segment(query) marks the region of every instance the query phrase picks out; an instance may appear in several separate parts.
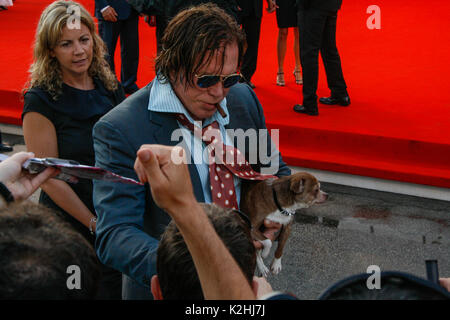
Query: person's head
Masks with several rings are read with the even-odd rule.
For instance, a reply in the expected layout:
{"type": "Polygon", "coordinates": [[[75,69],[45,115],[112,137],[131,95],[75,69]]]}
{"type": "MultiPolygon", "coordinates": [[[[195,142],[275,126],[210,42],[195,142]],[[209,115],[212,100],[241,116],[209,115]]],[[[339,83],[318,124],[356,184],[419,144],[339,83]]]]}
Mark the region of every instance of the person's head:
{"type": "MultiPolygon", "coordinates": [[[[166,229],[161,238],[157,252],[157,275],[152,278],[151,285],[152,292],[155,299],[178,300],[190,299],[199,300],[204,299],[201,286],[195,266],[190,253],[181,234],[173,221],[172,221],[166,229]]],[[[256,251],[252,241],[248,227],[245,222],[236,211],[225,209],[212,204],[208,205],[204,204],[203,207],[218,235],[222,240],[227,248],[242,270],[250,285],[253,285],[253,276],[256,265],[256,251]]]]}
{"type": "Polygon", "coordinates": [[[441,300],[450,299],[450,293],[441,287],[428,280],[417,277],[411,274],[395,271],[380,272],[380,288],[369,288],[367,283],[371,274],[367,273],[359,274],[348,277],[339,281],[323,292],[319,297],[320,300],[441,300]]]}
{"type": "Polygon", "coordinates": [[[30,68],[30,78],[29,88],[37,86],[47,90],[55,100],[62,92],[62,84],[64,79],[71,76],[76,77],[83,75],[100,78],[108,90],[113,90],[117,88],[117,81],[105,58],[106,50],[105,44],[96,32],[94,20],[82,5],[71,1],[56,1],[45,8],[41,15],[36,32],[34,47],[34,60],[30,68]]]}
{"type": "Polygon", "coordinates": [[[162,39],[162,50],[156,59],[155,68],[159,81],[169,81],[178,97],[195,120],[201,120],[211,117],[216,111],[215,104],[220,102],[228,93],[230,85],[236,83],[241,77],[236,75],[239,71],[243,55],[245,35],[239,27],[234,19],[216,5],[209,3],[187,9],[177,14],[170,22],[162,39]],[[225,76],[235,75],[217,83],[218,78],[204,77],[209,75],[220,75],[225,76]]]}
{"type": "Polygon", "coordinates": [[[100,269],[98,260],[92,247],[87,241],[66,222],[49,209],[33,203],[12,204],[0,212],[0,299],[14,300],[55,299],[93,299],[97,291],[100,269]]]}

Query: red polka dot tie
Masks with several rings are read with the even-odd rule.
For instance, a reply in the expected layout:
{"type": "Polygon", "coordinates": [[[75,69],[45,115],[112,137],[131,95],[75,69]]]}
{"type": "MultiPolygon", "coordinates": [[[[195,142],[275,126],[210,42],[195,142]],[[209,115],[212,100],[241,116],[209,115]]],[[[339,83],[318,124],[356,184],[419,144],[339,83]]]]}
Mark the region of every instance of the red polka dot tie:
{"type": "MultiPolygon", "coordinates": [[[[235,190],[233,176],[243,179],[250,180],[262,180],[278,177],[271,175],[264,175],[254,171],[244,156],[239,150],[232,146],[228,146],[223,143],[222,137],[218,123],[215,121],[202,129],[202,140],[206,145],[208,149],[209,169],[211,195],[214,203],[226,208],[238,209],[238,205],[235,190]]],[[[184,126],[195,133],[193,124],[182,114],[177,114],[177,120],[184,126]]]]}

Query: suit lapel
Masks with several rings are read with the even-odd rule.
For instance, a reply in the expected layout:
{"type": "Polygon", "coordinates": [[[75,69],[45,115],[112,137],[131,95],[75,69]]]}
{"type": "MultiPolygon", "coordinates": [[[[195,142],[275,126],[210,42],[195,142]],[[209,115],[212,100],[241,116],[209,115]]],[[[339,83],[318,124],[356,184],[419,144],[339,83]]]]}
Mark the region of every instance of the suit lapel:
{"type": "MultiPolygon", "coordinates": [[[[229,129],[234,130],[241,129],[245,133],[248,129],[255,130],[256,126],[253,120],[246,111],[246,107],[242,105],[242,101],[238,99],[230,93],[227,97],[227,108],[230,116],[230,120],[229,124],[225,126],[225,129],[229,129]]],[[[255,146],[250,147],[250,140],[245,138],[244,150],[240,150],[245,156],[246,160],[250,162],[250,150],[255,149],[255,146]]],[[[252,168],[256,171],[260,173],[260,167],[258,154],[256,152],[257,162],[259,163],[251,163],[252,168]]],[[[234,147],[237,148],[238,142],[237,137],[234,137],[233,142],[234,147]]],[[[257,132],[256,150],[259,150],[259,143],[258,132],[257,132]]]]}
{"type": "MultiPolygon", "coordinates": [[[[155,142],[159,144],[169,146],[174,146],[178,145],[182,146],[182,136],[178,135],[174,135],[172,140],[172,135],[176,130],[180,129],[178,124],[175,118],[172,114],[167,113],[153,112],[149,111],[149,119],[154,127],[154,131],[153,129],[152,132],[155,142]]],[[[188,165],[188,166],[195,196],[198,202],[204,202],[204,198],[202,185],[200,180],[196,166],[193,161],[192,156],[188,165]]]]}
{"type": "Polygon", "coordinates": [[[155,141],[159,144],[169,146],[173,146],[177,145],[179,141],[172,141],[172,133],[179,128],[179,127],[174,116],[168,113],[164,113],[156,112],[149,111],[149,119],[151,123],[152,123],[154,127],[152,131],[155,141]]]}

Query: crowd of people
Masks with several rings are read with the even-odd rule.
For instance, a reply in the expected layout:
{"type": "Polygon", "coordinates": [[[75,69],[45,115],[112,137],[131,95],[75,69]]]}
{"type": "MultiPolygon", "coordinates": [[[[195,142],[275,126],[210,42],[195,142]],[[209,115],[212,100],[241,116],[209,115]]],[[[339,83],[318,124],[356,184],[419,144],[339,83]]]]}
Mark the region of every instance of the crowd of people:
{"type": "MultiPolygon", "coordinates": [[[[321,104],[347,106],[351,104],[342,70],[341,62],[336,43],[337,14],[342,4],[342,0],[266,0],[268,13],[276,12],[277,25],[279,29],[277,43],[277,54],[278,70],[276,76],[276,85],[285,86],[284,62],[287,48],[287,38],[289,29],[293,29],[294,37],[293,48],[295,60],[295,66],[292,72],[296,85],[303,85],[303,103],[294,106],[294,111],[313,116],[318,115],[316,90],[317,91],[319,69],[318,65],[319,51],[321,54],[331,94],[331,97],[323,97],[318,100],[321,104]]],[[[96,16],[99,20],[99,31],[107,44],[111,56],[113,56],[118,34],[121,34],[122,61],[126,64],[122,68],[121,74],[125,88],[134,87],[126,92],[134,92],[137,87],[135,83],[131,83],[125,75],[126,68],[133,62],[133,80],[136,81],[136,75],[138,56],[138,40],[137,36],[138,32],[136,24],[137,17],[136,13],[154,16],[156,31],[157,53],[162,51],[161,40],[168,23],[177,13],[190,6],[210,2],[214,3],[227,12],[241,26],[246,38],[245,44],[246,48],[242,63],[240,65],[241,82],[247,83],[251,88],[257,87],[251,80],[257,69],[258,53],[264,4],[264,0],[233,0],[229,1],[217,0],[173,0],[169,1],[147,0],[131,0],[127,3],[123,0],[109,1],[110,5],[104,0],[96,0],[96,16]],[[113,36],[103,36],[105,21],[110,25],[116,25],[117,32],[113,36]],[[131,18],[133,22],[133,30],[124,31],[131,18]],[[121,19],[120,12],[124,12],[121,19]],[[111,10],[114,14],[108,15],[111,10]]]]}
{"type": "MultiPolygon", "coordinates": [[[[253,181],[290,175],[291,171],[267,133],[255,146],[248,141],[239,149],[229,129],[267,131],[263,111],[250,80],[255,71],[261,20],[262,1],[233,1],[206,3],[186,8],[174,0],[171,7],[158,12],[159,52],[155,62],[156,77],[141,90],[135,85],[138,59],[137,27],[138,11],[124,0],[96,0],[95,14],[99,22],[98,33],[92,16],[80,4],[70,1],[56,1],[44,9],[38,24],[29,81],[24,90],[23,131],[28,153],[17,153],[0,164],[0,199],[3,208],[0,215],[0,299],[256,299],[296,299],[292,295],[275,292],[264,278],[254,277],[258,244],[252,242],[248,217],[237,208],[243,192],[253,181]],[[31,157],[72,159],[82,164],[99,167],[140,182],[133,185],[102,180],[82,180],[76,185],[53,178],[59,173],[50,168],[34,176],[22,171],[22,164],[31,157]],[[78,266],[84,275],[80,290],[70,289],[66,282],[68,266],[78,266]],[[117,81],[112,60],[118,37],[121,42],[121,81],[117,81]],[[238,172],[227,155],[238,155],[242,152],[246,156],[238,172]],[[38,205],[23,203],[39,186],[42,190],[38,205]],[[79,28],[68,24],[74,12],[79,12],[79,28]],[[190,161],[204,158],[204,154],[215,161],[190,161]],[[252,172],[251,178],[242,173],[252,172]]],[[[317,78],[318,51],[322,54],[332,95],[321,103],[349,105],[349,100],[335,43],[336,16],[341,1],[297,1],[299,28],[299,45],[295,49],[299,59],[293,74],[297,83],[303,82],[304,102],[295,111],[313,114],[317,78]],[[322,31],[313,35],[312,29],[322,31]]],[[[268,0],[268,11],[276,10],[280,28],[277,84],[282,85],[286,29],[296,27],[292,11],[283,6],[293,6],[294,2],[268,0]],[[289,12],[289,23],[283,24],[289,12]]],[[[266,220],[265,235],[273,240],[282,225],[266,220]]],[[[448,298],[447,293],[436,285],[427,284],[435,298],[448,298]]],[[[148,9],[159,1],[129,2],[148,9]]],[[[448,279],[442,279],[442,285],[448,285],[448,279]]]]}

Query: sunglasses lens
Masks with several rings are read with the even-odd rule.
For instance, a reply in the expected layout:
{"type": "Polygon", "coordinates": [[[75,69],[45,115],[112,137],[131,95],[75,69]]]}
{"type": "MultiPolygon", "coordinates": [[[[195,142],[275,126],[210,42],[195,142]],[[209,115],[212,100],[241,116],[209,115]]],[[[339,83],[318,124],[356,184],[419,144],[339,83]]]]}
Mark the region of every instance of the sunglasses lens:
{"type": "Polygon", "coordinates": [[[218,76],[210,75],[212,76],[206,75],[208,76],[203,76],[198,78],[197,85],[201,88],[206,88],[210,87],[214,85],[220,81],[220,77],[218,76]]]}
{"type": "Polygon", "coordinates": [[[224,86],[224,88],[228,88],[234,85],[240,80],[241,76],[239,75],[232,75],[234,76],[230,76],[225,79],[223,84],[224,86]]]}

